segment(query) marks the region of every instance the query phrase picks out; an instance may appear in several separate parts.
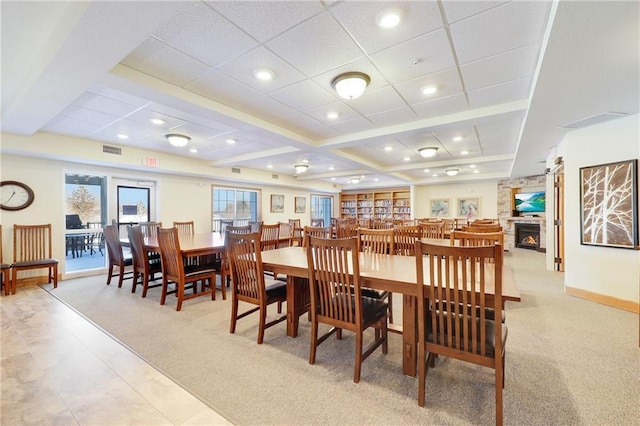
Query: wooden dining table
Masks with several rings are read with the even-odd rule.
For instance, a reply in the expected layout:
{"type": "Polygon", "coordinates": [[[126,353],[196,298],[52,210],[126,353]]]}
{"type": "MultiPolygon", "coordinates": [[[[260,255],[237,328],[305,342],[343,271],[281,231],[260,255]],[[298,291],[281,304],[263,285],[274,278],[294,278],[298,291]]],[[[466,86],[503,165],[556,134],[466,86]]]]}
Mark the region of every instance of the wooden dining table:
{"type": "MultiPolygon", "coordinates": [[[[411,376],[416,376],[417,348],[417,283],[415,257],[409,256],[361,253],[359,258],[361,282],[362,286],[403,294],[403,318],[401,327],[395,327],[402,332],[403,346],[403,374],[411,376]]],[[[300,315],[304,313],[303,294],[308,285],[308,268],[305,248],[296,246],[261,252],[264,270],[287,275],[287,335],[293,337],[297,336],[300,315]]],[[[503,265],[502,278],[502,307],[508,301],[520,302],[521,298],[511,268],[503,265]]],[[[495,292],[491,285],[487,285],[486,291],[489,297],[488,304],[493,303],[491,295],[495,292]]],[[[428,271],[429,266],[425,259],[425,270],[428,271]]],[[[493,265],[488,264],[487,269],[489,273],[493,265]]]]}
{"type": "MultiPolygon", "coordinates": [[[[202,256],[224,252],[224,234],[217,232],[211,232],[209,233],[181,234],[179,236],[180,249],[184,257],[202,256]]],[[[159,251],[159,245],[156,237],[145,237],[144,242],[145,248],[149,251],[159,251]]]]}

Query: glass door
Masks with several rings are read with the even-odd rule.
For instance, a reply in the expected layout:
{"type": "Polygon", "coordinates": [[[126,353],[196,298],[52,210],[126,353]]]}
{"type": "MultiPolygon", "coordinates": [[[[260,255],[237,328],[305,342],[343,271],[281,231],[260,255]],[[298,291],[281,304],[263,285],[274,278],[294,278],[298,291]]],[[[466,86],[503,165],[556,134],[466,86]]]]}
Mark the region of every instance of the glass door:
{"type": "Polygon", "coordinates": [[[112,196],[113,205],[116,209],[110,209],[110,215],[113,223],[118,225],[120,238],[127,238],[127,232],[126,227],[139,224],[141,222],[156,221],[155,206],[155,182],[137,181],[122,179],[113,179],[112,184],[113,191],[112,196]]]}
{"type": "Polygon", "coordinates": [[[323,219],[324,226],[328,226],[331,224],[331,220],[333,209],[333,197],[331,196],[311,195],[311,219],[323,219]]]}
{"type": "Polygon", "coordinates": [[[65,238],[65,273],[104,268],[106,264],[106,253],[102,228],[107,220],[107,180],[105,176],[86,175],[68,172],[65,176],[65,217],[66,221],[65,238]]]}

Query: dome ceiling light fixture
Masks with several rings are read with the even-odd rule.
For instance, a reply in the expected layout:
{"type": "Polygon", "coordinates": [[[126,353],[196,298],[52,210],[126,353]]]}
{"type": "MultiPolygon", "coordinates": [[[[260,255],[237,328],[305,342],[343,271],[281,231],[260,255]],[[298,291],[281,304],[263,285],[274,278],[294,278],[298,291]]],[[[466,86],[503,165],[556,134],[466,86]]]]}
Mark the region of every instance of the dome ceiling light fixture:
{"type": "Polygon", "coordinates": [[[185,135],[179,134],[166,134],[165,137],[169,142],[172,146],[179,147],[183,147],[187,145],[191,139],[190,137],[185,135]]]}
{"type": "Polygon", "coordinates": [[[340,97],[350,100],[355,99],[362,95],[364,91],[370,82],[370,78],[367,74],[360,72],[347,72],[337,76],[331,81],[331,85],[336,91],[340,97]]]}
{"type": "Polygon", "coordinates": [[[360,178],[358,177],[353,177],[349,179],[349,183],[356,184],[360,182],[360,178]]]}
{"type": "Polygon", "coordinates": [[[460,169],[455,168],[453,169],[449,169],[445,170],[445,173],[449,176],[456,176],[460,171],[460,169]]]}
{"type": "Polygon", "coordinates": [[[438,148],[439,147],[426,147],[418,150],[421,156],[425,158],[429,158],[433,157],[437,154],[438,148]]]}
{"type": "Polygon", "coordinates": [[[309,166],[305,164],[299,164],[294,166],[296,173],[298,173],[298,174],[306,172],[309,166]]]}

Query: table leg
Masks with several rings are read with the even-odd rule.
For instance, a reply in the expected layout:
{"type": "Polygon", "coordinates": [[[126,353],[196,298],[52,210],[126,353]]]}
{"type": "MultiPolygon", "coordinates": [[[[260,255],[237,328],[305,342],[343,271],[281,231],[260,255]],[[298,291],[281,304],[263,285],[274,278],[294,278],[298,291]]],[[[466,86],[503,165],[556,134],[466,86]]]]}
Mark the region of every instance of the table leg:
{"type": "Polygon", "coordinates": [[[297,337],[299,322],[299,317],[305,313],[308,309],[309,298],[308,293],[308,280],[305,278],[287,276],[287,335],[290,337],[297,337]]]}
{"type": "Polygon", "coordinates": [[[416,297],[405,295],[403,297],[403,373],[406,375],[416,377],[417,353],[418,334],[417,325],[417,302],[416,297]]]}

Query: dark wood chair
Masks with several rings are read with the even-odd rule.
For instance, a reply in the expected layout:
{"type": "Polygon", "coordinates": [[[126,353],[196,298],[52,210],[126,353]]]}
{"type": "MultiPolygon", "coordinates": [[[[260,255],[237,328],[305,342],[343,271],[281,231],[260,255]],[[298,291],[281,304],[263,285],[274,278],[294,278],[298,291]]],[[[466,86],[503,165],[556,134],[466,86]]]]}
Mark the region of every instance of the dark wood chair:
{"type": "MultiPolygon", "coordinates": [[[[440,355],[495,369],[495,382],[496,424],[502,425],[505,350],[504,346],[507,335],[507,328],[501,322],[489,319],[485,312],[487,309],[502,310],[502,278],[503,254],[501,246],[459,247],[438,245],[419,242],[416,246],[416,267],[418,291],[417,308],[418,312],[419,352],[418,360],[419,368],[419,381],[418,402],[421,407],[425,405],[425,381],[429,366],[435,365],[435,357],[440,355]],[[471,305],[473,309],[449,310],[449,306],[471,305]],[[484,293],[489,288],[493,288],[493,298],[484,293]],[[491,258],[493,265],[486,261],[491,258]],[[476,285],[468,285],[471,281],[476,285]]],[[[453,411],[459,407],[450,407],[453,411]]]]}
{"type": "Polygon", "coordinates": [[[261,226],[260,237],[260,247],[262,251],[275,249],[279,247],[279,234],[280,226],[279,224],[265,225],[264,224],[261,226]]]}
{"type": "Polygon", "coordinates": [[[156,281],[155,274],[161,274],[162,271],[160,259],[150,259],[147,251],[144,246],[144,236],[141,227],[137,226],[130,226],[127,229],[131,252],[133,260],[133,264],[132,293],[135,293],[139,276],[143,287],[142,294],[142,298],[146,297],[148,289],[162,286],[161,282],[150,286],[150,281],[156,281]]]}
{"type": "Polygon", "coordinates": [[[162,222],[140,222],[138,225],[141,227],[143,234],[146,238],[157,238],[158,234],[158,229],[162,226],[162,222]]]}
{"type": "Polygon", "coordinates": [[[118,288],[121,288],[124,280],[125,279],[133,278],[133,268],[127,269],[127,268],[133,265],[133,258],[130,253],[125,254],[120,239],[118,225],[108,225],[103,227],[103,231],[107,247],[108,259],[108,268],[107,285],[109,285],[113,276],[118,276],[118,288]]]}
{"type": "Polygon", "coordinates": [[[247,234],[252,232],[250,224],[245,226],[227,226],[225,234],[225,250],[217,257],[213,263],[217,271],[221,278],[220,281],[221,285],[229,286],[231,281],[231,273],[226,249],[228,242],[227,234],[232,233],[247,234]]]}
{"type": "Polygon", "coordinates": [[[275,303],[281,303],[286,301],[286,283],[275,280],[266,281],[263,268],[260,248],[261,244],[260,234],[256,232],[247,234],[231,233],[227,234],[227,244],[226,249],[232,277],[232,307],[230,327],[230,333],[235,333],[237,320],[245,317],[255,312],[259,312],[258,344],[262,344],[265,330],[285,320],[286,314],[267,323],[266,318],[268,305],[275,303]],[[239,302],[244,302],[257,306],[242,313],[238,314],[239,302]]]}
{"type": "Polygon", "coordinates": [[[279,222],[278,238],[279,238],[278,248],[293,246],[293,229],[292,225],[288,222],[279,222]]]}
{"type": "Polygon", "coordinates": [[[2,226],[0,223],[0,290],[4,287],[4,294],[7,295],[11,294],[12,291],[10,277],[10,264],[4,263],[3,260],[3,241],[2,226]]]}
{"type": "Polygon", "coordinates": [[[293,235],[292,236],[292,245],[301,246],[303,241],[303,230],[300,219],[289,219],[288,222],[291,226],[293,235]]]}
{"type": "Polygon", "coordinates": [[[58,278],[58,260],[52,257],[52,229],[51,224],[45,224],[41,225],[13,225],[13,262],[10,267],[12,276],[11,280],[11,293],[15,295],[16,289],[18,272],[26,270],[43,269],[47,269],[48,283],[53,282],[55,288],[57,288],[58,278]]]}
{"type": "Polygon", "coordinates": [[[173,221],[173,227],[177,228],[180,235],[192,235],[196,232],[195,231],[194,221],[173,221]]]}
{"type": "Polygon", "coordinates": [[[358,242],[355,238],[337,239],[329,239],[310,237],[307,253],[311,299],[311,321],[312,325],[309,363],[314,365],[317,347],[335,332],[340,340],[343,330],[353,331],[356,336],[354,375],[354,382],[360,382],[362,362],[380,345],[383,353],[387,354],[387,328],[388,304],[381,300],[363,297],[360,283],[358,242]],[[375,339],[367,348],[363,350],[363,334],[368,327],[375,327],[375,339]],[[330,330],[318,337],[320,323],[331,326],[330,330]],[[352,265],[351,274],[349,270],[349,259],[352,265]]]}
{"type": "Polygon", "coordinates": [[[335,229],[336,234],[336,238],[346,238],[357,237],[357,234],[359,226],[357,223],[339,223],[335,229]]]}
{"type": "Polygon", "coordinates": [[[202,296],[210,295],[212,300],[215,300],[215,296],[216,270],[208,265],[185,265],[180,247],[178,231],[176,228],[158,228],[158,241],[160,252],[162,271],[162,291],[160,304],[164,305],[168,294],[176,292],[177,296],[177,305],[176,310],[180,311],[182,307],[183,301],[202,296]],[[187,284],[192,284],[193,294],[186,295],[185,291],[187,284]],[[174,282],[176,287],[174,291],[169,292],[168,287],[169,282],[174,282]],[[198,282],[202,283],[199,291],[197,286],[198,282]]]}
{"type": "Polygon", "coordinates": [[[445,237],[444,226],[444,222],[424,222],[420,225],[422,230],[422,238],[439,239],[444,239],[445,237]]]}
{"type": "MultiPolygon", "coordinates": [[[[395,254],[393,229],[374,229],[360,228],[357,232],[357,238],[359,245],[359,251],[364,253],[385,254],[395,254]]],[[[393,322],[393,297],[391,292],[363,287],[362,292],[363,296],[381,300],[386,300],[389,306],[389,322],[393,322]]]]}

